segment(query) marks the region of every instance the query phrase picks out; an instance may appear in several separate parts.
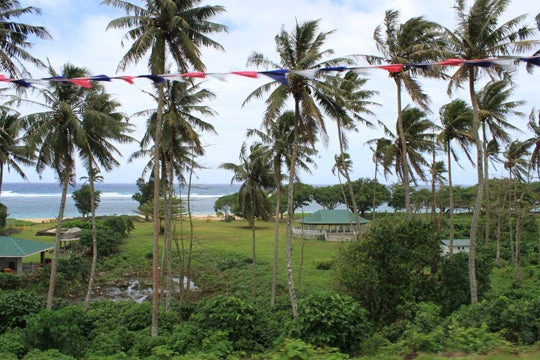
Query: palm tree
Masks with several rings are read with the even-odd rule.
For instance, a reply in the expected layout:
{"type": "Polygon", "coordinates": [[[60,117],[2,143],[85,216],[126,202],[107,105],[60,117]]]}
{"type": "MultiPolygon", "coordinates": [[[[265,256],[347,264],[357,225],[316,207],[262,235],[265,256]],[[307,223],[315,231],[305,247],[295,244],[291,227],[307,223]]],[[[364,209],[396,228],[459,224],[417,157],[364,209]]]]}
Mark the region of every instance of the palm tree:
{"type": "MultiPolygon", "coordinates": [[[[198,6],[202,0],[185,1],[179,0],[158,1],[146,0],[143,7],[121,0],[104,0],[103,3],[124,10],[127,15],[111,21],[107,28],[115,28],[128,29],[125,39],[133,42],[121,61],[118,68],[124,70],[129,63],[137,63],[150,51],[149,68],[152,74],[161,74],[165,72],[167,57],[171,55],[179,70],[183,72],[192,67],[199,71],[204,71],[205,67],[201,59],[201,47],[223,48],[207,35],[227,31],[225,26],[209,21],[216,15],[226,10],[220,6],[198,6]]],[[[158,270],[159,234],[160,230],[159,219],[160,170],[159,166],[161,134],[162,133],[163,83],[156,85],[158,91],[157,124],[154,137],[156,143],[154,157],[154,234],[153,257],[153,281],[152,336],[158,336],[158,328],[159,274],[158,270]]]]}
{"type": "Polygon", "coordinates": [[[480,121],[481,125],[483,150],[484,182],[486,217],[485,242],[489,243],[490,227],[489,181],[488,157],[489,159],[488,143],[491,149],[499,149],[501,142],[507,143],[511,140],[508,131],[509,129],[515,131],[519,129],[511,124],[507,119],[509,115],[522,116],[523,114],[515,109],[524,103],[524,101],[509,101],[514,89],[507,80],[492,80],[485,85],[477,94],[480,121]],[[488,141],[487,136],[487,128],[491,134],[492,139],[488,141]]]}
{"type": "Polygon", "coordinates": [[[452,157],[457,163],[458,159],[456,148],[452,145],[453,141],[458,147],[463,152],[472,164],[474,164],[469,151],[469,148],[473,141],[473,137],[471,131],[473,119],[473,115],[471,107],[464,101],[460,99],[457,99],[441,107],[439,113],[442,126],[441,131],[438,135],[437,139],[447,156],[448,179],[450,228],[450,254],[453,254],[454,228],[454,202],[452,178],[452,157]]]}
{"type": "MultiPolygon", "coordinates": [[[[254,129],[248,129],[246,136],[258,136],[262,142],[268,146],[268,150],[272,155],[272,166],[274,177],[276,198],[274,240],[274,253],[271,292],[271,306],[275,304],[277,281],[280,220],[281,208],[282,180],[287,177],[282,174],[282,168],[284,163],[290,172],[291,164],[291,157],[294,141],[294,131],[295,115],[293,111],[284,111],[276,120],[265,124],[264,127],[265,131],[254,129]]],[[[300,141],[299,149],[298,153],[297,166],[307,172],[310,171],[309,165],[313,164],[312,156],[316,155],[316,151],[312,147],[301,145],[304,141],[300,141]]]]}
{"type": "Polygon", "coordinates": [[[533,136],[525,141],[529,147],[533,147],[531,154],[530,161],[530,165],[533,170],[537,170],[537,174],[540,181],[540,111],[537,111],[533,108],[529,116],[529,120],[528,125],[529,129],[533,132],[533,136]]]}
{"type": "MultiPolygon", "coordinates": [[[[214,126],[202,119],[197,115],[212,116],[216,114],[210,107],[201,104],[215,97],[211,91],[201,88],[201,83],[195,84],[184,82],[173,82],[166,85],[163,102],[163,137],[161,143],[160,160],[162,164],[162,180],[166,184],[164,195],[168,199],[165,214],[165,235],[164,258],[166,258],[167,279],[166,305],[169,304],[172,284],[172,238],[173,234],[172,227],[172,202],[175,185],[174,181],[177,177],[183,184],[187,183],[183,173],[187,172],[191,174],[194,169],[200,167],[193,157],[205,155],[205,150],[201,141],[199,134],[203,132],[215,132],[214,126]]],[[[150,109],[134,114],[138,116],[148,116],[147,130],[140,143],[140,149],[130,156],[129,161],[155,153],[155,146],[154,135],[156,131],[157,117],[157,109],[150,109]]],[[[154,168],[154,159],[150,158],[143,172],[154,168]]],[[[188,212],[190,223],[190,250],[192,241],[192,234],[191,211],[188,206],[188,212]]],[[[188,284],[191,276],[190,263],[191,256],[189,254],[187,270],[188,284]]],[[[188,189],[188,204],[189,202],[190,189],[188,189]]]]}
{"type": "Polygon", "coordinates": [[[300,133],[307,144],[314,145],[318,134],[325,140],[327,135],[322,108],[326,110],[331,106],[338,107],[333,98],[328,96],[328,90],[324,90],[324,79],[329,76],[327,72],[316,72],[316,79],[321,81],[312,81],[293,72],[297,70],[315,70],[323,67],[352,64],[351,60],[344,58],[326,59],[334,52],[329,49],[323,49],[325,41],[332,32],[319,32],[319,21],[308,21],[296,25],[291,33],[283,30],[275,37],[276,49],[280,60],[276,63],[259,53],[253,53],[248,60],[248,65],[255,65],[261,67],[280,69],[280,71],[267,73],[275,78],[275,80],[256,89],[247,98],[243,104],[255,98],[262,98],[266,92],[270,92],[264,117],[264,122],[269,123],[280,115],[287,104],[287,98],[292,97],[294,104],[295,121],[294,128],[294,138],[288,189],[288,210],[286,236],[286,257],[288,285],[293,317],[297,319],[297,304],[292,269],[292,257],[291,253],[292,227],[294,207],[293,200],[293,188],[299,151],[300,133]],[[283,75],[288,72],[288,76],[283,75]]]}
{"type": "Polygon", "coordinates": [[[16,22],[13,20],[28,15],[41,15],[41,9],[31,6],[21,7],[19,0],[5,0],[0,2],[0,28],[2,29],[0,33],[0,69],[8,72],[11,77],[18,77],[22,74],[29,74],[24,66],[23,61],[28,62],[36,66],[44,66],[42,61],[34,57],[27,51],[32,45],[29,41],[29,37],[35,37],[41,39],[50,39],[51,36],[43,26],[35,26],[16,22]]]}
{"type": "Polygon", "coordinates": [[[383,166],[383,173],[386,179],[386,175],[392,173],[389,167],[385,166],[384,157],[388,146],[391,146],[392,141],[383,137],[375,139],[370,140],[365,144],[375,145],[374,149],[371,145],[370,148],[373,153],[373,157],[372,157],[375,167],[374,174],[373,197],[373,203],[372,210],[373,208],[372,218],[372,222],[375,223],[376,210],[375,212],[376,204],[376,196],[377,182],[378,169],[379,165],[383,166]]]}
{"type": "Polygon", "coordinates": [[[355,197],[349,171],[352,166],[345,166],[349,163],[352,165],[351,158],[345,159],[346,150],[348,149],[348,142],[346,136],[346,131],[352,131],[357,132],[357,122],[369,127],[373,127],[372,123],[366,119],[363,115],[375,115],[367,107],[371,105],[380,105],[368,100],[377,92],[363,89],[362,88],[368,80],[361,77],[353,71],[348,71],[342,79],[338,77],[329,79],[327,85],[329,86],[330,94],[334,96],[335,102],[339,107],[335,109],[331,107],[327,109],[329,116],[335,120],[337,125],[339,149],[340,149],[340,160],[336,159],[336,164],[342,164],[339,168],[346,180],[352,204],[352,210],[355,216],[358,236],[361,232],[361,228],[358,208],[355,197]]]}
{"type": "Polygon", "coordinates": [[[432,132],[433,124],[426,116],[426,113],[417,108],[407,106],[402,111],[403,132],[405,137],[407,156],[405,157],[401,154],[403,148],[401,139],[397,135],[397,123],[396,126],[396,134],[390,131],[384,124],[380,123],[383,127],[385,132],[388,137],[386,142],[390,140],[391,144],[384,147],[384,156],[383,163],[385,168],[389,168],[392,164],[395,170],[395,174],[403,181],[405,172],[408,171],[407,178],[416,183],[418,178],[424,181],[426,180],[424,169],[429,165],[423,154],[431,151],[433,142],[433,136],[432,132]],[[403,162],[404,157],[410,161],[410,166],[405,166],[403,162]]]}
{"type": "Polygon", "coordinates": [[[121,156],[120,152],[112,142],[127,143],[135,140],[127,134],[132,132],[132,125],[127,122],[125,115],[117,111],[120,103],[112,99],[110,95],[104,91],[103,86],[95,85],[90,91],[85,100],[84,111],[82,115],[82,126],[87,138],[87,147],[80,149],[79,153],[88,172],[88,178],[91,191],[92,235],[92,262],[87,293],[85,299],[84,306],[87,310],[92,295],[97,263],[97,235],[94,198],[95,190],[95,182],[103,179],[99,174],[101,168],[107,172],[120,165],[115,155],[121,156]]]}
{"type": "MultiPolygon", "coordinates": [[[[510,3],[510,0],[476,0],[468,10],[465,0],[457,0],[455,7],[457,13],[458,23],[456,30],[445,29],[446,34],[453,56],[466,60],[481,59],[511,55],[512,51],[519,52],[531,50],[535,42],[526,40],[534,34],[535,29],[521,24],[525,19],[525,15],[518,16],[500,24],[500,19],[510,3]]],[[[476,161],[478,183],[476,200],[471,224],[470,239],[469,267],[471,302],[475,304],[478,300],[476,273],[476,248],[478,232],[478,224],[484,192],[483,180],[484,178],[482,146],[478,133],[480,126],[480,114],[475,85],[481,70],[485,70],[494,76],[501,75],[509,78],[510,74],[506,73],[502,67],[495,64],[486,68],[474,66],[461,66],[451,77],[448,88],[449,92],[467,82],[474,116],[472,132],[477,154],[476,161]]]]}
{"type": "Polygon", "coordinates": [[[256,298],[257,294],[256,248],[255,227],[255,222],[256,216],[266,220],[269,216],[268,211],[270,205],[266,191],[274,187],[273,174],[267,170],[271,168],[271,155],[263,144],[259,143],[255,143],[249,147],[249,155],[247,152],[247,146],[245,142],[242,145],[239,158],[241,164],[227,163],[220,164],[221,169],[231,170],[234,174],[230,182],[243,182],[239,190],[240,203],[244,217],[248,218],[252,232],[252,249],[253,271],[253,297],[256,298]]]}
{"type": "Polygon", "coordinates": [[[0,194],[1,194],[5,167],[9,171],[12,169],[24,179],[26,179],[26,176],[21,166],[32,166],[34,156],[21,135],[24,130],[24,128],[18,114],[5,111],[1,111],[0,114],[0,194]]]}
{"type": "MultiPolygon", "coordinates": [[[[47,302],[47,308],[51,309],[55,290],[58,255],[60,248],[60,240],[67,194],[69,185],[74,183],[75,171],[75,162],[77,151],[84,154],[89,148],[89,137],[83,124],[81,115],[85,110],[85,102],[88,97],[89,90],[61,82],[49,82],[48,87],[42,90],[41,94],[44,98],[44,104],[38,104],[44,107],[44,111],[29,115],[22,119],[32,128],[33,144],[37,150],[36,170],[41,174],[46,167],[52,167],[55,171],[62,189],[62,194],[57,224],[55,245],[51,267],[51,272],[47,302]]],[[[83,77],[88,75],[86,70],[66,63],[63,68],[62,75],[67,78],[83,77]]],[[[49,72],[52,77],[58,75],[50,65],[49,72]]]]}
{"type": "Polygon", "coordinates": [[[381,56],[368,56],[367,61],[373,64],[391,63],[404,65],[401,71],[389,72],[396,85],[397,99],[397,135],[402,147],[400,153],[402,157],[400,161],[403,167],[402,176],[402,181],[405,192],[407,219],[411,220],[412,214],[409,185],[409,161],[407,157],[408,153],[402,116],[402,88],[404,87],[414,102],[422,109],[427,111],[429,102],[428,95],[424,93],[416,78],[418,75],[434,78],[439,78],[443,76],[440,67],[431,67],[427,68],[404,66],[410,63],[428,62],[442,58],[444,54],[443,48],[445,44],[442,38],[439,25],[422,17],[414,17],[401,24],[399,22],[399,10],[387,10],[385,13],[384,24],[377,26],[373,36],[381,56]]]}
{"type": "Polygon", "coordinates": [[[526,191],[522,191],[520,196],[518,199],[517,192],[518,182],[521,183],[525,181],[528,177],[528,172],[529,168],[528,161],[529,154],[527,150],[528,146],[525,142],[515,141],[510,143],[504,154],[506,160],[504,163],[504,167],[508,170],[510,181],[514,183],[513,195],[515,203],[514,208],[516,216],[515,250],[515,279],[516,283],[519,283],[521,279],[520,268],[520,251],[523,213],[523,202],[526,191]]]}

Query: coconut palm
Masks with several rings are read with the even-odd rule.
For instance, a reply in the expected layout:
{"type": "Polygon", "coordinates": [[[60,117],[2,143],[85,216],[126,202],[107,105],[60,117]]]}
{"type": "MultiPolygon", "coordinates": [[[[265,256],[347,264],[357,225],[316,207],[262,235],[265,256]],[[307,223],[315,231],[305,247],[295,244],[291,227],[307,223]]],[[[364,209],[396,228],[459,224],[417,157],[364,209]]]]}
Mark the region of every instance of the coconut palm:
{"type": "Polygon", "coordinates": [[[388,128],[381,123],[391,144],[385,147],[383,164],[386,169],[393,165],[396,174],[403,182],[404,174],[408,170],[408,177],[416,184],[418,179],[425,181],[427,180],[424,168],[430,166],[425,158],[424,154],[432,150],[433,142],[433,136],[432,129],[434,124],[427,118],[426,113],[418,108],[406,106],[402,111],[403,132],[405,136],[407,155],[406,157],[410,163],[409,166],[405,166],[403,162],[404,157],[401,153],[403,148],[401,145],[402,141],[397,134],[397,123],[396,126],[396,133],[391,132],[388,128]]]}
{"type": "MultiPolygon", "coordinates": [[[[387,10],[385,14],[384,23],[376,28],[373,36],[381,56],[368,56],[367,61],[373,64],[382,64],[386,63],[401,64],[428,62],[440,59],[444,56],[444,42],[442,38],[439,25],[422,17],[414,17],[401,24],[399,22],[399,10],[387,10]]],[[[407,218],[411,219],[412,215],[409,186],[409,162],[402,117],[402,89],[404,88],[414,102],[424,110],[428,110],[429,100],[428,95],[424,93],[417,79],[418,75],[434,78],[439,78],[443,76],[440,67],[415,67],[405,66],[399,71],[389,73],[390,77],[395,81],[397,97],[397,134],[402,148],[400,152],[402,158],[399,162],[403,165],[402,181],[405,192],[407,218]]]]}
{"type": "MultiPolygon", "coordinates": [[[[169,304],[172,285],[172,211],[172,202],[175,185],[174,181],[177,177],[182,184],[186,184],[185,172],[191,174],[194,169],[200,167],[194,158],[204,155],[205,151],[199,135],[204,132],[215,132],[215,128],[209,123],[203,120],[198,116],[214,116],[215,112],[203,103],[214,98],[214,94],[210,91],[201,87],[201,83],[197,84],[182,82],[168,83],[164,92],[163,107],[163,120],[162,124],[163,132],[160,155],[162,181],[166,185],[164,193],[168,200],[165,215],[165,244],[164,259],[166,257],[167,281],[166,305],[169,304]]],[[[130,156],[129,161],[135,159],[149,156],[155,152],[155,145],[154,136],[156,131],[157,117],[157,109],[150,109],[134,114],[138,116],[147,116],[147,130],[140,143],[140,149],[130,156]]],[[[143,170],[143,174],[154,168],[154,159],[150,158],[143,170]]],[[[190,272],[190,256],[188,256],[187,276],[189,285],[190,272]]],[[[191,230],[191,210],[188,205],[188,212],[191,230]]],[[[188,187],[188,204],[190,191],[188,187]]],[[[193,239],[190,234],[190,245],[193,239]]],[[[158,95],[154,95],[156,99],[158,95]]]]}
{"type": "MultiPolygon", "coordinates": [[[[467,60],[481,59],[511,55],[515,52],[529,51],[533,48],[535,41],[527,40],[534,34],[535,29],[523,24],[525,15],[515,17],[501,24],[501,18],[510,3],[510,0],[477,0],[468,8],[465,0],[456,0],[455,8],[457,13],[458,23],[455,30],[445,29],[451,51],[455,57],[467,60]]],[[[509,78],[510,74],[501,66],[494,64],[488,67],[468,66],[461,66],[451,77],[448,88],[449,92],[465,83],[468,84],[469,94],[474,114],[472,132],[477,154],[476,161],[478,183],[476,200],[471,224],[470,239],[469,267],[471,302],[476,304],[478,297],[476,275],[476,248],[478,233],[478,225],[484,193],[483,181],[484,177],[483,162],[483,150],[478,132],[480,127],[480,114],[475,86],[482,71],[486,71],[495,77],[499,75],[509,78]]]]}
{"type": "Polygon", "coordinates": [[[469,161],[473,164],[469,148],[472,143],[473,138],[471,131],[473,117],[472,108],[463,100],[457,99],[441,107],[439,113],[442,126],[440,132],[437,137],[438,142],[442,147],[447,156],[448,179],[450,228],[450,255],[453,251],[454,229],[454,202],[452,178],[452,159],[457,162],[459,161],[458,154],[456,147],[452,145],[454,143],[466,156],[469,161]]]}
{"type": "Polygon", "coordinates": [[[256,216],[266,220],[269,216],[268,211],[270,208],[267,192],[274,186],[274,176],[271,171],[271,155],[266,146],[261,143],[252,144],[249,148],[249,155],[247,152],[247,144],[243,142],[239,156],[240,164],[228,163],[224,163],[219,166],[222,169],[233,171],[234,174],[230,183],[237,182],[242,183],[238,193],[243,216],[248,218],[252,232],[252,249],[253,271],[253,295],[255,299],[257,295],[256,247],[255,226],[256,216]]]}
{"type": "Polygon", "coordinates": [[[0,2],[0,40],[0,69],[8,72],[11,77],[18,77],[22,74],[28,74],[23,62],[28,62],[36,66],[44,66],[42,61],[32,56],[28,51],[32,44],[29,42],[29,38],[34,37],[41,39],[48,39],[52,37],[43,26],[37,26],[16,22],[15,20],[28,15],[41,15],[41,9],[31,6],[21,7],[19,0],[5,0],[0,2]]]}
{"type": "MultiPolygon", "coordinates": [[[[23,118],[28,127],[32,127],[33,146],[37,149],[36,168],[37,172],[42,173],[46,167],[52,167],[55,171],[62,189],[62,193],[59,212],[57,220],[56,238],[51,267],[51,271],[47,303],[47,308],[51,309],[55,290],[58,255],[60,248],[60,240],[67,194],[69,185],[74,183],[75,175],[75,164],[77,153],[85,153],[89,148],[89,136],[83,124],[82,114],[85,110],[85,104],[89,94],[89,90],[62,82],[49,82],[47,88],[40,91],[44,99],[44,104],[38,104],[44,107],[44,111],[32,114],[23,118]]],[[[67,78],[74,78],[88,76],[87,70],[66,63],[63,68],[62,75],[67,78]]],[[[49,72],[51,76],[58,76],[57,72],[49,64],[49,72]]]]}
{"type": "Polygon", "coordinates": [[[2,111],[0,114],[0,194],[1,194],[5,168],[9,171],[12,169],[25,180],[26,176],[22,167],[20,166],[31,166],[33,163],[33,155],[22,136],[24,129],[23,124],[20,119],[18,114],[6,111],[2,111]]]}
{"type": "MultiPolygon", "coordinates": [[[[127,15],[111,21],[107,28],[129,29],[124,39],[133,42],[117,67],[123,71],[129,63],[137,63],[150,53],[148,65],[152,74],[161,74],[165,72],[167,58],[171,55],[179,70],[183,72],[193,68],[199,71],[204,71],[205,67],[201,57],[201,47],[223,48],[207,35],[226,31],[226,26],[210,21],[214,16],[226,10],[221,6],[198,6],[202,0],[185,1],[181,0],[174,0],[158,1],[146,0],[143,7],[121,0],[104,0],[103,3],[123,10],[127,15]]],[[[159,218],[160,171],[159,166],[161,134],[162,133],[163,87],[162,83],[156,85],[158,91],[157,122],[154,138],[156,143],[154,157],[154,234],[153,257],[153,279],[152,336],[158,336],[158,326],[159,274],[158,270],[159,234],[160,229],[159,218]]]]}
{"type": "Polygon", "coordinates": [[[293,150],[291,156],[291,165],[288,190],[288,205],[286,231],[286,257],[288,285],[293,317],[297,318],[297,303],[292,271],[292,257],[291,253],[292,227],[294,209],[293,198],[293,188],[296,172],[296,164],[299,152],[300,139],[313,146],[319,134],[324,142],[327,136],[323,112],[331,106],[338,107],[333,98],[328,96],[328,90],[324,89],[324,79],[329,76],[328,72],[316,72],[314,81],[294,72],[302,70],[315,70],[323,67],[353,64],[349,58],[340,58],[328,59],[333,54],[332,50],[323,48],[326,40],[332,32],[319,32],[319,21],[307,21],[296,25],[290,33],[283,30],[275,37],[276,47],[279,58],[279,62],[274,62],[259,53],[253,53],[248,60],[248,64],[280,70],[267,73],[275,80],[256,89],[247,98],[243,104],[255,98],[260,98],[270,91],[264,116],[264,122],[268,123],[279,116],[286,105],[289,98],[293,98],[295,118],[293,150]]]}
{"type": "Polygon", "coordinates": [[[326,108],[330,117],[336,121],[340,154],[340,159],[336,159],[336,164],[343,175],[346,180],[352,204],[352,210],[355,215],[357,228],[357,234],[361,234],[361,229],[359,213],[350,176],[350,172],[351,166],[346,166],[347,164],[352,165],[352,161],[349,156],[345,158],[348,147],[346,132],[358,132],[357,123],[370,127],[374,125],[363,116],[368,115],[374,115],[368,107],[374,105],[380,105],[368,100],[377,92],[363,89],[367,79],[361,77],[353,71],[348,71],[342,79],[338,77],[329,79],[327,83],[331,95],[335,96],[335,103],[340,106],[335,109],[331,107],[326,108]]]}
{"type": "Polygon", "coordinates": [[[504,154],[505,159],[504,168],[508,170],[510,181],[514,183],[513,196],[515,203],[513,207],[516,215],[515,251],[515,280],[518,284],[521,280],[520,271],[520,251],[523,213],[523,202],[525,194],[525,190],[523,190],[518,198],[517,192],[518,184],[528,180],[529,160],[530,155],[527,150],[528,146],[526,142],[514,141],[509,144],[504,154]]]}
{"type": "Polygon", "coordinates": [[[492,80],[485,85],[477,94],[482,136],[484,176],[486,219],[485,241],[489,243],[490,227],[490,217],[489,190],[489,167],[488,160],[490,153],[488,149],[488,144],[491,150],[500,148],[501,143],[508,143],[510,139],[509,130],[516,131],[519,129],[510,123],[508,116],[522,116],[523,114],[516,110],[525,101],[513,101],[509,100],[514,89],[507,80],[492,80]],[[492,138],[491,140],[487,140],[487,132],[488,128],[492,138]]]}
{"type": "Polygon", "coordinates": [[[529,129],[533,132],[533,136],[525,141],[529,147],[533,147],[531,154],[530,161],[530,166],[532,169],[537,171],[537,175],[540,181],[540,111],[533,109],[532,110],[529,116],[529,120],[528,125],[529,129]]]}
{"type": "Polygon", "coordinates": [[[373,206],[372,221],[375,222],[376,212],[376,197],[378,169],[379,165],[383,166],[383,173],[385,177],[392,172],[389,166],[385,166],[384,159],[384,155],[386,151],[388,146],[391,146],[392,141],[383,137],[375,139],[370,140],[365,143],[370,145],[370,150],[374,153],[372,158],[375,166],[374,173],[373,199],[373,206]]]}
{"type": "Polygon", "coordinates": [[[127,122],[125,115],[117,111],[120,103],[112,99],[110,95],[104,91],[103,86],[95,85],[90,91],[85,100],[84,109],[82,116],[82,126],[87,138],[87,147],[79,149],[79,154],[88,172],[88,179],[91,192],[92,234],[92,262],[87,293],[84,305],[87,309],[92,295],[97,263],[97,234],[95,212],[95,182],[103,178],[99,174],[101,170],[109,171],[120,165],[116,157],[122,155],[113,143],[128,143],[135,140],[128,134],[133,132],[132,125],[127,122]]]}
{"type": "MultiPolygon", "coordinates": [[[[272,157],[272,167],[274,176],[276,200],[275,217],[274,246],[274,253],[271,292],[271,306],[275,304],[277,281],[280,220],[281,208],[282,179],[286,178],[281,171],[284,163],[290,172],[291,164],[291,157],[294,141],[294,131],[295,115],[293,111],[284,111],[275,121],[271,121],[263,126],[264,131],[253,129],[248,129],[246,136],[258,136],[263,143],[267,145],[272,157]]],[[[297,167],[301,168],[303,171],[310,172],[309,166],[313,164],[312,156],[316,155],[316,150],[309,146],[301,145],[305,142],[300,141],[297,163],[297,167]]]]}

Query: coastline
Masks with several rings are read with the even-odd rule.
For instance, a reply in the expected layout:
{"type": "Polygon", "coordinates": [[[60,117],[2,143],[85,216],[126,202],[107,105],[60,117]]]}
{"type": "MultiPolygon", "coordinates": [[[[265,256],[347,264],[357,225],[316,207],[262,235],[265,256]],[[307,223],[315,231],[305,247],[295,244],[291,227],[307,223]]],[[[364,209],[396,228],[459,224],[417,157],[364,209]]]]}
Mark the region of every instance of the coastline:
{"type": "MultiPolygon", "coordinates": [[[[221,217],[215,214],[215,213],[213,214],[192,214],[192,218],[195,220],[219,220],[221,217]]],[[[17,218],[17,220],[26,221],[36,223],[48,223],[55,222],[57,218],[17,218]]],[[[72,217],[67,217],[63,220],[67,220],[71,218],[72,217]]]]}

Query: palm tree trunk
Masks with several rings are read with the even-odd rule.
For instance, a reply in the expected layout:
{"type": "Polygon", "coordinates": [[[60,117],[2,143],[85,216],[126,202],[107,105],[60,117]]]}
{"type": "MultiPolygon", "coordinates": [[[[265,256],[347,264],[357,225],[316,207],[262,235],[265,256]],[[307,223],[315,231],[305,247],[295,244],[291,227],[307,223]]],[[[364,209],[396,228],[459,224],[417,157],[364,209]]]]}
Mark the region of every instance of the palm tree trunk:
{"type": "Polygon", "coordinates": [[[273,267],[272,274],[271,297],[271,306],[275,305],[277,283],[278,261],[279,242],[280,224],[281,182],[281,165],[278,161],[274,161],[274,172],[276,184],[276,202],[275,217],[274,240],[274,248],[273,267]]]}
{"type": "Polygon", "coordinates": [[[159,301],[159,246],[160,224],[160,211],[159,207],[160,203],[160,163],[161,141],[162,117],[163,106],[164,98],[163,83],[157,85],[159,95],[157,113],[155,134],[154,165],[153,174],[154,172],[154,199],[153,203],[154,207],[153,212],[154,227],[153,242],[153,261],[152,261],[153,277],[152,317],[151,330],[151,336],[153,337],[158,336],[158,323],[159,301]]]}
{"type": "Polygon", "coordinates": [[[488,156],[485,123],[486,122],[482,122],[483,146],[484,168],[484,174],[485,208],[486,213],[485,226],[485,242],[486,246],[489,242],[490,234],[490,211],[489,186],[488,156]]]}
{"type": "Polygon", "coordinates": [[[375,162],[375,171],[374,176],[373,195],[372,214],[372,221],[374,225],[376,218],[376,197],[377,181],[378,163],[376,159],[375,162]]]}
{"type": "Polygon", "coordinates": [[[300,120],[301,115],[299,105],[299,100],[295,98],[295,114],[294,141],[289,178],[287,204],[286,238],[286,262],[288,287],[293,317],[296,320],[298,316],[297,307],[297,302],[296,293],[294,285],[294,281],[292,263],[292,233],[294,209],[294,182],[296,169],[296,165],[299,149],[299,136],[298,136],[300,120]]]}
{"type": "Polygon", "coordinates": [[[520,263],[520,249],[521,241],[522,223],[524,212],[522,208],[523,199],[526,191],[523,191],[519,199],[517,199],[516,210],[516,225],[515,248],[515,254],[516,252],[515,261],[515,282],[519,284],[521,280],[520,263]]]}
{"type": "Polygon", "coordinates": [[[168,196],[167,200],[166,223],[165,245],[166,257],[166,286],[165,307],[165,311],[168,312],[170,311],[170,307],[171,297],[173,291],[172,286],[173,282],[172,275],[172,241],[173,233],[172,229],[173,215],[172,210],[173,206],[174,190],[174,170],[171,162],[169,165],[168,174],[168,196]]]}
{"type": "Polygon", "coordinates": [[[406,219],[411,221],[412,217],[412,211],[410,194],[409,181],[409,170],[407,152],[407,146],[403,124],[402,117],[402,111],[401,88],[401,80],[397,76],[395,80],[397,88],[397,102],[398,112],[397,123],[398,135],[401,145],[402,167],[402,175],[403,187],[405,192],[406,214],[406,219]]]}
{"type": "MultiPolygon", "coordinates": [[[[53,258],[51,264],[51,270],[49,286],[47,300],[46,309],[52,309],[52,304],[54,296],[57,275],[58,255],[60,250],[61,234],[65,209],[67,195],[69,183],[70,173],[62,176],[62,184],[63,188],[62,191],[60,207],[57,222],[56,232],[55,245],[53,253],[53,258]]],[[[70,172],[67,169],[66,172],[70,172]]]]}
{"type": "Polygon", "coordinates": [[[252,251],[253,273],[253,297],[255,301],[257,294],[257,271],[256,250],[256,246],[255,223],[255,210],[254,195],[252,192],[251,197],[251,212],[250,223],[252,235],[252,251]]]}
{"type": "Polygon", "coordinates": [[[470,237],[469,262],[469,277],[470,287],[471,303],[478,303],[478,298],[476,272],[476,251],[478,231],[478,224],[481,213],[481,209],[484,189],[483,174],[483,168],[482,164],[483,158],[482,144],[479,138],[479,112],[478,105],[474,88],[475,83],[473,70],[471,67],[469,77],[469,88],[473,111],[473,123],[472,132],[473,140],[476,146],[477,154],[477,194],[472,218],[471,222],[470,237]]]}
{"type": "Polygon", "coordinates": [[[92,223],[92,261],[87,293],[85,298],[84,309],[86,310],[88,309],[93,291],[93,287],[95,279],[96,270],[97,264],[98,251],[97,238],[96,219],[95,208],[95,196],[94,171],[91,158],[89,165],[89,171],[90,195],[92,223]]]}
{"type": "Polygon", "coordinates": [[[4,163],[2,163],[4,162],[0,163],[0,194],[1,196],[3,182],[4,168],[4,163]]]}
{"type": "Polygon", "coordinates": [[[344,153],[343,136],[341,128],[341,124],[340,120],[337,120],[338,136],[339,143],[340,149],[340,157],[344,172],[344,175],[346,179],[350,196],[351,196],[351,200],[356,223],[357,233],[357,239],[360,235],[361,231],[360,218],[358,213],[358,209],[353,188],[350,178],[348,170],[348,166],[345,162],[344,153]]]}
{"type": "Polygon", "coordinates": [[[453,254],[454,238],[454,208],[453,189],[452,178],[451,157],[450,142],[448,139],[447,145],[448,153],[447,151],[448,171],[449,198],[450,224],[449,223],[450,229],[450,240],[449,238],[450,245],[449,252],[451,256],[453,254]]]}
{"type": "Polygon", "coordinates": [[[189,241],[187,263],[186,272],[187,276],[186,283],[186,288],[188,292],[191,290],[191,278],[192,280],[191,268],[193,248],[193,238],[194,234],[193,227],[193,222],[191,208],[191,193],[193,173],[194,158],[195,154],[192,152],[190,171],[188,183],[187,204],[188,218],[190,231],[189,234],[189,241]]]}

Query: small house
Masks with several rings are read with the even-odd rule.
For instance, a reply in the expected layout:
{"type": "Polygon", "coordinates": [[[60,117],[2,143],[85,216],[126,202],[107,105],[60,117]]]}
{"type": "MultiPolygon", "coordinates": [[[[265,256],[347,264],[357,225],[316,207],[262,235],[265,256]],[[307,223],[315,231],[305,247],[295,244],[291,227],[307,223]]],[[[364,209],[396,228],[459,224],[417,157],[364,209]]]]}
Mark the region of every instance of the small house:
{"type": "MultiPolygon", "coordinates": [[[[310,215],[298,220],[299,226],[293,228],[293,236],[306,239],[319,239],[329,241],[347,241],[356,240],[358,235],[358,229],[356,225],[356,217],[350,210],[319,210],[310,215]]],[[[359,216],[360,224],[360,232],[363,233],[366,225],[369,221],[359,216]]]]}
{"type": "Polygon", "coordinates": [[[54,244],[44,242],[14,238],[6,236],[0,236],[0,271],[7,271],[11,272],[22,273],[23,269],[23,258],[29,256],[39,253],[41,263],[45,263],[45,252],[54,248],[54,244]]]}
{"type": "MultiPolygon", "coordinates": [[[[464,252],[468,253],[469,251],[470,243],[470,239],[454,239],[453,244],[453,252],[454,254],[458,252],[464,252]]],[[[441,251],[443,255],[449,254],[450,252],[450,240],[441,240],[441,251]]]]}

